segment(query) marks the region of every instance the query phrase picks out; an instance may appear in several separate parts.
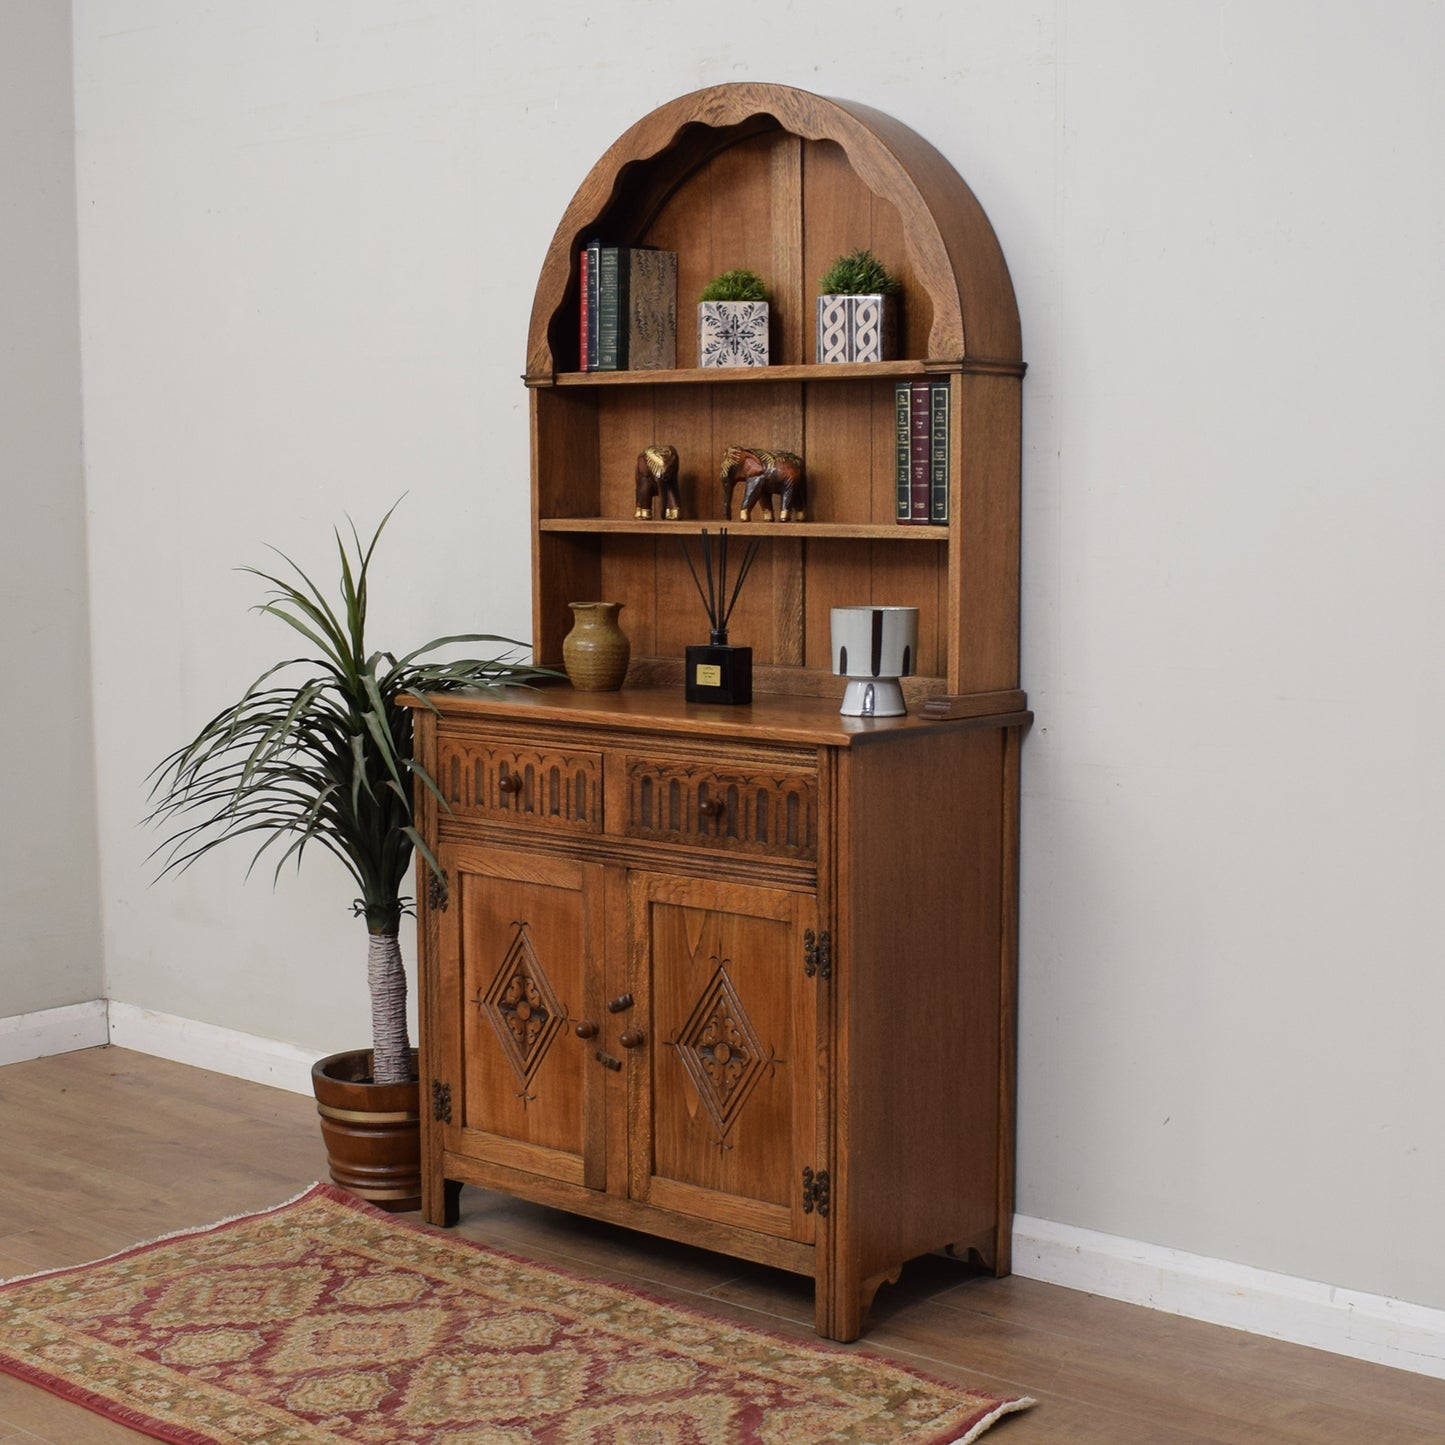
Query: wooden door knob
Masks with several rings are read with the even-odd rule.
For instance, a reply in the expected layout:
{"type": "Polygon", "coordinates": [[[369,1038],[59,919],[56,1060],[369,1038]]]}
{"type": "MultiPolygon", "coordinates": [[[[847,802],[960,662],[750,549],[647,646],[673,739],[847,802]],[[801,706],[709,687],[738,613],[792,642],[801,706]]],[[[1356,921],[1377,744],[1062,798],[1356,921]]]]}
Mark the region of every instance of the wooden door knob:
{"type": "Polygon", "coordinates": [[[590,1021],[582,1021],[577,1023],[574,1032],[579,1039],[590,1039],[596,1036],[600,1030],[597,1023],[590,1021]]]}
{"type": "Polygon", "coordinates": [[[624,1049],[635,1049],[645,1042],[645,1034],[639,1029],[632,1028],[623,1031],[619,1038],[619,1042],[624,1049]]]}

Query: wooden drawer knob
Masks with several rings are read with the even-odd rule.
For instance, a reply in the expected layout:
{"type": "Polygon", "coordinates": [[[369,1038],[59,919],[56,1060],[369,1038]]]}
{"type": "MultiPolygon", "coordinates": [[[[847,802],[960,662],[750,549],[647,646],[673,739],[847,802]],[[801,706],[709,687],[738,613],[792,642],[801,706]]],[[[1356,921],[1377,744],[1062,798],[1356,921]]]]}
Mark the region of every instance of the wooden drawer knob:
{"type": "Polygon", "coordinates": [[[721,816],[725,809],[724,801],[716,796],[700,799],[698,806],[699,814],[706,818],[716,818],[721,816]]]}
{"type": "Polygon", "coordinates": [[[522,791],[523,781],[520,774],[516,772],[504,772],[498,782],[499,790],[505,794],[518,794],[522,791]]]}

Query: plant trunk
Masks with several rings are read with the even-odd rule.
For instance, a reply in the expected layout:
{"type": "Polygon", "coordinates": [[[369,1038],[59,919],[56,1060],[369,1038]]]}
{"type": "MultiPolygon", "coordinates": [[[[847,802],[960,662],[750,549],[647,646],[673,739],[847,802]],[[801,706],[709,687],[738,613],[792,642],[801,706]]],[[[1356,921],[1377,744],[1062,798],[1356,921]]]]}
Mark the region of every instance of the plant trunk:
{"type": "Polygon", "coordinates": [[[378,1084],[395,1084],[408,1082],[412,1078],[411,1057],[406,1014],[407,984],[401,956],[398,932],[369,933],[368,978],[372,1011],[373,1049],[373,1080],[378,1084]]]}

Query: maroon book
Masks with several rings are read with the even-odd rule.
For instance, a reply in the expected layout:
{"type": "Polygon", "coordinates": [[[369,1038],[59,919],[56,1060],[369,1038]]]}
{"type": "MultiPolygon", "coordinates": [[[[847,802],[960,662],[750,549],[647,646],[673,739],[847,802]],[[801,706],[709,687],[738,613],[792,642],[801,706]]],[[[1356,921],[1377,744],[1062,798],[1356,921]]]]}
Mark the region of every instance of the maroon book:
{"type": "Polygon", "coordinates": [[[929,524],[932,473],[931,422],[931,388],[928,380],[916,380],[911,383],[911,449],[910,472],[911,514],[908,520],[913,524],[929,524]]]}

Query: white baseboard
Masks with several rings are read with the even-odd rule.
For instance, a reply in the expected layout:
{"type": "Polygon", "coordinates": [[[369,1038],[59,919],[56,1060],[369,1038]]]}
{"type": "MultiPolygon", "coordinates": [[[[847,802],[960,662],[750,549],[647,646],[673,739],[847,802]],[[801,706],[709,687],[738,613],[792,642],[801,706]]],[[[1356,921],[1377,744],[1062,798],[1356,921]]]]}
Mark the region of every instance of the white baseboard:
{"type": "Polygon", "coordinates": [[[305,1095],[312,1094],[311,1067],[322,1053],[217,1026],[111,1000],[109,1007],[109,1042],[117,1046],[305,1095]]]}
{"type": "Polygon", "coordinates": [[[1445,1378],[1445,1311],[1025,1216],[1016,1216],[1013,1235],[1013,1269],[1020,1276],[1439,1378],[1445,1378]]]}
{"type": "Polygon", "coordinates": [[[77,1050],[104,1045],[108,1040],[106,1000],[98,999],[82,1003],[0,1018],[0,1065],[21,1062],[77,1050]]]}

